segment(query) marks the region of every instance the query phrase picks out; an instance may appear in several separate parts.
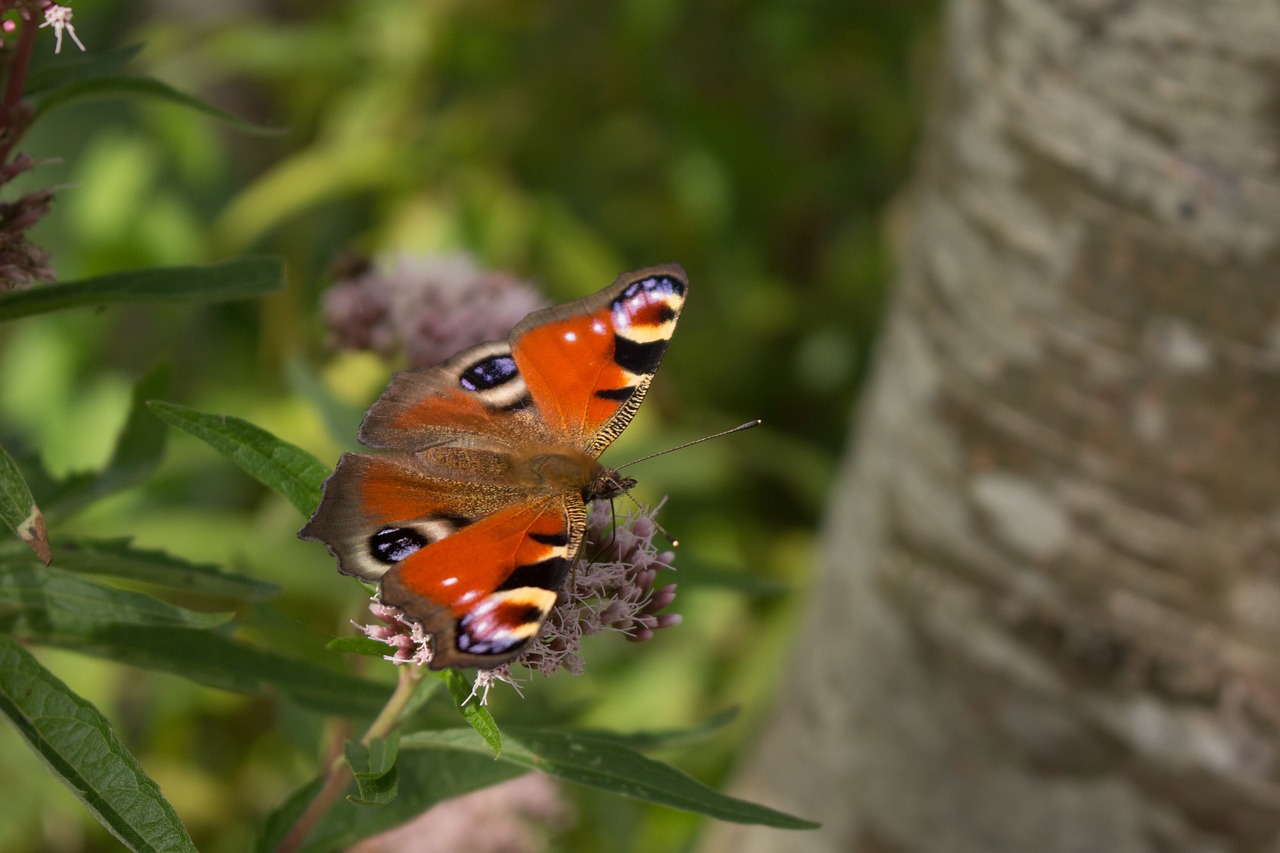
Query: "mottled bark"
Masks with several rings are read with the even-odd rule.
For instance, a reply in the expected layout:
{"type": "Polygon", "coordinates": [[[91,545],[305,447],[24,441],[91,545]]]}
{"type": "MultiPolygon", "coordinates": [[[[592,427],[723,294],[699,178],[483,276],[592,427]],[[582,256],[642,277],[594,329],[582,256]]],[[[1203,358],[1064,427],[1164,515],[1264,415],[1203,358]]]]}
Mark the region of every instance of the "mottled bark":
{"type": "Polygon", "coordinates": [[[736,792],[825,822],[814,835],[718,825],[704,847],[717,851],[1280,851],[1280,119],[1280,5],[1273,0],[955,0],[948,7],[942,81],[910,199],[896,298],[826,523],[824,561],[777,707],[743,769],[736,792]]]}

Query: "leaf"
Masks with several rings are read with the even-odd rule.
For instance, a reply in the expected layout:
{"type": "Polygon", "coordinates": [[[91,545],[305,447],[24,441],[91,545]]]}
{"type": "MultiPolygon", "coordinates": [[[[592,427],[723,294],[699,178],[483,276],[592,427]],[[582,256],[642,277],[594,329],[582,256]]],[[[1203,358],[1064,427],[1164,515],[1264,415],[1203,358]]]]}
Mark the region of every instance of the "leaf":
{"type": "Polygon", "coordinates": [[[146,669],[168,672],[208,686],[249,695],[269,695],[277,692],[298,704],[321,713],[371,717],[382,708],[391,692],[390,686],[362,679],[304,660],[226,636],[219,632],[177,627],[114,624],[73,642],[41,638],[45,642],[146,669]]]}
{"type": "Polygon", "coordinates": [[[587,733],[596,738],[614,743],[634,750],[643,751],[662,749],[687,748],[704,742],[733,721],[739,713],[737,708],[729,708],[694,728],[677,730],[642,731],[622,733],[591,730],[587,733]]]}
{"type": "Polygon", "coordinates": [[[215,265],[144,269],[104,275],[71,282],[61,282],[0,293],[0,322],[47,312],[115,303],[137,303],[191,300],[230,300],[261,296],[282,287],[282,268],[279,259],[268,257],[243,257],[215,265]]]}
{"type": "Polygon", "coordinates": [[[110,728],[105,718],[90,704],[77,695],[10,638],[0,634],[0,710],[50,770],[116,838],[132,851],[196,851],[195,847],[171,805],[110,728]]]}
{"type": "MultiPolygon", "coordinates": [[[[109,540],[59,538],[56,567],[72,573],[113,577],[175,590],[247,600],[258,600],[274,596],[279,589],[278,585],[247,576],[223,571],[213,564],[192,563],[161,551],[139,549],[132,546],[128,538],[109,540]]],[[[30,564],[29,555],[6,553],[0,549],[0,567],[30,564]]]]}
{"type": "Polygon", "coordinates": [[[400,734],[393,732],[388,738],[374,738],[367,746],[359,742],[349,741],[344,744],[344,755],[353,772],[359,793],[355,796],[347,796],[348,800],[359,805],[374,806],[384,806],[394,800],[398,793],[398,776],[396,764],[400,734]]]}
{"type": "Polygon", "coordinates": [[[173,372],[167,364],[160,364],[141,377],[133,389],[130,410],[111,458],[100,472],[75,474],[60,482],[42,482],[41,502],[50,520],[57,521],[65,518],[100,498],[142,483],[154,472],[163,457],[168,431],[145,407],[146,400],[167,393],[173,372]]]}
{"type": "Polygon", "coordinates": [[[70,645],[89,640],[101,631],[123,625],[132,625],[205,629],[225,624],[232,616],[226,613],[201,613],[180,608],[135,591],[118,589],[93,582],[55,568],[12,566],[0,568],[0,627],[10,633],[70,645]]]}
{"type": "MultiPolygon", "coordinates": [[[[363,839],[403,824],[443,801],[523,775],[528,772],[521,767],[492,760],[491,755],[479,755],[461,751],[422,751],[407,752],[400,750],[396,763],[399,780],[399,797],[381,808],[363,807],[341,799],[318,823],[301,847],[304,853],[343,850],[363,839]]],[[[319,788],[318,779],[298,790],[266,821],[262,835],[254,849],[260,853],[273,852],[319,788]]]]}
{"type": "Polygon", "coordinates": [[[28,486],[12,457],[0,446],[0,523],[17,534],[19,538],[28,544],[46,566],[52,561],[44,517],[36,504],[28,486]]]}
{"type": "Polygon", "coordinates": [[[23,93],[24,97],[36,101],[47,92],[74,82],[110,74],[126,65],[144,49],[141,43],[102,50],[63,53],[59,55],[48,52],[38,52],[34,55],[26,80],[23,93]]]}
{"type": "MultiPolygon", "coordinates": [[[[587,732],[557,731],[541,729],[508,729],[505,733],[505,745],[500,761],[547,773],[560,779],[597,788],[624,796],[733,822],[765,825],[785,829],[811,829],[819,824],[722,794],[704,785],[671,765],[649,758],[607,736],[587,732]]],[[[461,750],[488,754],[487,744],[472,730],[459,728],[439,731],[420,731],[403,736],[400,743],[403,751],[419,749],[461,750]]]]}
{"type": "Polygon", "coordinates": [[[128,97],[148,97],[168,102],[200,112],[248,133],[262,135],[277,135],[283,133],[282,129],[259,125],[207,104],[156,79],[139,76],[111,76],[89,77],[72,82],[66,82],[34,99],[36,119],[54,109],[72,102],[96,99],[128,97]]]}
{"type": "Polygon", "coordinates": [[[435,673],[447,686],[463,719],[490,745],[495,757],[501,756],[502,747],[501,734],[495,721],[488,709],[483,706],[475,694],[473,685],[468,683],[460,671],[453,669],[446,669],[435,673]]]}
{"type": "Polygon", "coordinates": [[[283,495],[306,517],[310,517],[320,500],[322,486],[330,470],[309,453],[242,419],[205,413],[177,404],[154,400],[147,404],[160,419],[203,440],[263,484],[283,495]]]}

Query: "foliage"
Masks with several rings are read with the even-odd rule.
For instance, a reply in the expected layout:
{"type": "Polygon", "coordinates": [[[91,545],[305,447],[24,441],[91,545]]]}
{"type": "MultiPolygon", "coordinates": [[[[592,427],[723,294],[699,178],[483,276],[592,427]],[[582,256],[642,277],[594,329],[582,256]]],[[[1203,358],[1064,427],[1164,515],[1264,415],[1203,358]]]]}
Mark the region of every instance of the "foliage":
{"type": "MultiPolygon", "coordinates": [[[[0,293],[0,521],[16,534],[0,544],[0,706],[14,733],[0,736],[0,774],[29,780],[0,806],[0,849],[272,849],[328,788],[336,795],[301,849],[333,849],[410,819],[432,805],[535,769],[572,784],[581,814],[565,843],[584,850],[670,849],[688,843],[697,825],[682,812],[800,829],[805,821],[717,792],[746,728],[715,711],[744,702],[748,725],[770,694],[793,586],[803,581],[824,490],[867,359],[886,270],[880,214],[907,165],[915,113],[910,60],[931,8],[822,1],[805,4],[460,4],[381,0],[275,5],[274,17],[202,17],[107,0],[75,9],[85,53],[39,41],[24,83],[32,119],[18,148],[34,160],[2,189],[10,195],[57,189],[33,235],[58,280],[0,293]],[[340,249],[471,254],[483,265],[542,281],[552,302],[596,291],[622,270],[675,259],[690,271],[692,300],[643,413],[609,455],[614,464],[751,417],[764,417],[766,428],[636,466],[642,500],[671,495],[662,519],[684,543],[677,558],[685,624],[645,647],[603,642],[589,649],[585,677],[536,679],[482,707],[456,672],[425,680],[368,655],[369,644],[348,637],[366,593],[336,573],[323,548],[294,539],[339,451],[351,448],[360,414],[398,364],[368,355],[323,355],[317,303],[340,249]]],[[[15,46],[0,50],[11,76],[15,46]]]]}

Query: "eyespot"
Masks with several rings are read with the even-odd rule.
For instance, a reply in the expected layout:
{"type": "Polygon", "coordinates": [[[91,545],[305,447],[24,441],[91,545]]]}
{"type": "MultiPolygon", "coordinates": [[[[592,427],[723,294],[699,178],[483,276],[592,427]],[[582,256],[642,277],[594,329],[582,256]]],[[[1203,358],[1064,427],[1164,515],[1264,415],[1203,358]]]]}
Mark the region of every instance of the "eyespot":
{"type": "Polygon", "coordinates": [[[385,528],[372,535],[369,542],[371,551],[374,558],[384,563],[393,564],[403,560],[428,544],[428,539],[413,529],[400,527],[402,528],[385,528]]]}
{"type": "Polygon", "coordinates": [[[510,355],[502,354],[490,356],[479,361],[464,370],[459,377],[459,384],[465,389],[471,391],[484,391],[506,383],[518,376],[518,370],[514,360],[510,355]]]}

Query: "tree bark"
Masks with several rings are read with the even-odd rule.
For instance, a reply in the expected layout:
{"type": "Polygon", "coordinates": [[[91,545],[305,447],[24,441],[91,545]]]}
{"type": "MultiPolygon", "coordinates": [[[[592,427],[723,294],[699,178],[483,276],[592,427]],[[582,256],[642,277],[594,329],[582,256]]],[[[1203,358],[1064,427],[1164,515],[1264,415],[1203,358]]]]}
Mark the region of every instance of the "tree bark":
{"type": "Polygon", "coordinates": [[[814,834],[722,825],[712,828],[703,849],[714,851],[1280,851],[1280,72],[1280,5],[1272,0],[955,0],[948,5],[942,77],[912,189],[895,299],[825,526],[825,555],[777,706],[743,768],[734,792],[824,822],[814,834]]]}

